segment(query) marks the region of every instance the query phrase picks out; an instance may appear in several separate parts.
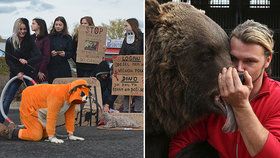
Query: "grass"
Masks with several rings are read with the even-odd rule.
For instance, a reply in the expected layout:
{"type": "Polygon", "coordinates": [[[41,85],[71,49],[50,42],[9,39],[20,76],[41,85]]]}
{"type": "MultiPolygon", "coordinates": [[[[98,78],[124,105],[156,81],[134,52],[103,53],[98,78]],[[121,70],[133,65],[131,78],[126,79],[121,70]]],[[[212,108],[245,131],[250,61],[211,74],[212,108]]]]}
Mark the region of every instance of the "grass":
{"type": "Polygon", "coordinates": [[[0,57],[0,75],[8,75],[9,74],[9,70],[4,57],[0,57]]]}
{"type": "Polygon", "coordinates": [[[2,91],[2,90],[9,78],[9,70],[7,65],[5,61],[5,58],[4,57],[0,57],[0,95],[2,91]]]}

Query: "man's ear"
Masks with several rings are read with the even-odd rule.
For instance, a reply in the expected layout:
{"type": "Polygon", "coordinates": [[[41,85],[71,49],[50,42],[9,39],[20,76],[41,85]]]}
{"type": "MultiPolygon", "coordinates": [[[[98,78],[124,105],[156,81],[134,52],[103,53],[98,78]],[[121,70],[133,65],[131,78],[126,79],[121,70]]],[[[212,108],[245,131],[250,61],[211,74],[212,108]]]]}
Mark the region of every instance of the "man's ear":
{"type": "Polygon", "coordinates": [[[265,68],[268,68],[272,60],[273,55],[272,54],[271,52],[270,54],[267,58],[266,56],[265,63],[265,68]]]}

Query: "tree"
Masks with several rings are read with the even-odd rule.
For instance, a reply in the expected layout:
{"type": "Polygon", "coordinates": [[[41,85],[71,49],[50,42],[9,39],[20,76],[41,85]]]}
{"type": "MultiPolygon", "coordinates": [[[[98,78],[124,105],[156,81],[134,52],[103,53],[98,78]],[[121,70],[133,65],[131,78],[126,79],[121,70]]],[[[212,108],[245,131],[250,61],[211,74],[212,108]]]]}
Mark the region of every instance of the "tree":
{"type": "Polygon", "coordinates": [[[116,20],[111,20],[109,25],[103,23],[101,24],[103,27],[107,27],[107,34],[109,38],[113,39],[117,39],[124,38],[124,25],[125,19],[114,19],[116,20]]]}

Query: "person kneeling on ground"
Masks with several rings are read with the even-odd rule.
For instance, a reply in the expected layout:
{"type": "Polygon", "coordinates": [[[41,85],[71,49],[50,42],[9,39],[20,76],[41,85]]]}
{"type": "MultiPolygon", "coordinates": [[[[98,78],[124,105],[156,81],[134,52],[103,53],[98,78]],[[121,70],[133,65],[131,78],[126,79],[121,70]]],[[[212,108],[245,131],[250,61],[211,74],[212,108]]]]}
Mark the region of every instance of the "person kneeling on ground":
{"type": "Polygon", "coordinates": [[[65,124],[69,139],[72,140],[84,140],[84,138],[78,137],[73,135],[74,130],[75,114],[75,105],[78,104],[85,103],[89,95],[90,87],[85,80],[77,80],[67,84],[44,84],[28,87],[23,91],[22,96],[22,100],[20,106],[20,118],[25,128],[21,129],[18,129],[14,126],[10,124],[8,127],[3,124],[0,124],[0,136],[9,139],[16,139],[34,141],[39,141],[43,138],[48,138],[50,142],[55,143],[63,143],[64,141],[60,139],[56,138],[55,134],[56,124],[60,115],[65,115],[65,124]]]}

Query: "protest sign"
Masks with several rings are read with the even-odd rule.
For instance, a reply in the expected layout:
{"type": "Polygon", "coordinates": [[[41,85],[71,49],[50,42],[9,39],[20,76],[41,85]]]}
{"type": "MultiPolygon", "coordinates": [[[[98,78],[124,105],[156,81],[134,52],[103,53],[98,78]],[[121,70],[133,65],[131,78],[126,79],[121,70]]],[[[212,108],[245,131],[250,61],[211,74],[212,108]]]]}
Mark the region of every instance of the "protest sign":
{"type": "Polygon", "coordinates": [[[113,81],[112,88],[112,94],[115,95],[120,95],[139,96],[143,96],[144,87],[143,68],[144,67],[143,60],[143,55],[121,55],[114,59],[113,60],[113,70],[112,83],[113,81]]]}
{"type": "Polygon", "coordinates": [[[86,26],[88,27],[83,26],[79,26],[78,31],[78,42],[76,62],[80,63],[84,63],[99,64],[105,56],[106,44],[106,40],[107,28],[105,27],[100,27],[86,26]]]}
{"type": "Polygon", "coordinates": [[[115,95],[121,95],[138,96],[143,96],[143,76],[123,75],[113,75],[112,80],[113,84],[112,85],[112,94],[115,95]]]}
{"type": "Polygon", "coordinates": [[[119,75],[138,75],[143,76],[143,70],[144,66],[143,61],[143,55],[120,55],[113,59],[113,73],[119,75]]]}

